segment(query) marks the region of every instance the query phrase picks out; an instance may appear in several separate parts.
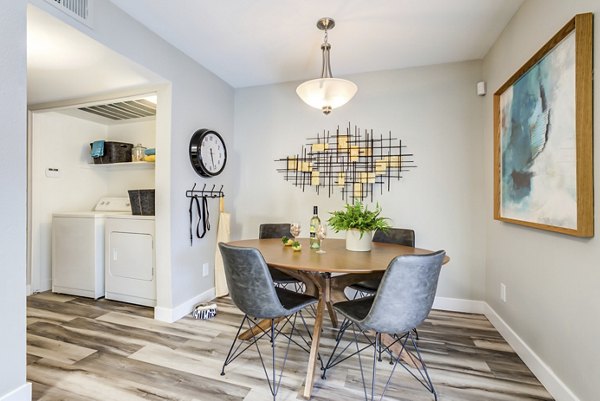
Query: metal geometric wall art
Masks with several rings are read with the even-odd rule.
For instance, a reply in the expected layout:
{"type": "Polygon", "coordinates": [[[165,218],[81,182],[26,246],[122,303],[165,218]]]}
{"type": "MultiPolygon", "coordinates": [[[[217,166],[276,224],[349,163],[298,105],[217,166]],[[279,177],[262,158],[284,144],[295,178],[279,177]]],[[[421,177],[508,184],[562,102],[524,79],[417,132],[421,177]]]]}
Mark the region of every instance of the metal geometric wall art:
{"type": "Polygon", "coordinates": [[[276,170],[284,175],[284,179],[303,190],[313,186],[318,194],[326,190],[330,198],[336,188],[340,189],[341,195],[346,201],[363,200],[367,198],[373,201],[374,193],[378,190],[382,195],[385,187],[389,192],[392,180],[400,180],[402,173],[415,167],[412,153],[404,153],[405,147],[399,139],[393,138],[391,132],[385,135],[366,130],[361,136],[361,131],[356,125],[352,131],[349,123],[345,133],[340,133],[339,125],[334,135],[327,131],[312,138],[308,138],[308,143],[302,146],[300,153],[275,160],[284,166],[276,170]]]}

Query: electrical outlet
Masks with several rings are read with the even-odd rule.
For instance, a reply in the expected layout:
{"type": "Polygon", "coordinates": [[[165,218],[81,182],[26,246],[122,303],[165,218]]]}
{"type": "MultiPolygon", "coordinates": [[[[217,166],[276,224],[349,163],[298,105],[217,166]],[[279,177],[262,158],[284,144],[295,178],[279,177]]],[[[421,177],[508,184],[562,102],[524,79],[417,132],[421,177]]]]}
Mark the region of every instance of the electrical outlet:
{"type": "Polygon", "coordinates": [[[208,263],[204,263],[202,266],[203,270],[202,271],[203,277],[204,277],[208,276],[209,272],[209,265],[208,263]]]}
{"type": "Polygon", "coordinates": [[[504,302],[506,302],[506,285],[504,283],[500,283],[500,299],[504,302]]]}

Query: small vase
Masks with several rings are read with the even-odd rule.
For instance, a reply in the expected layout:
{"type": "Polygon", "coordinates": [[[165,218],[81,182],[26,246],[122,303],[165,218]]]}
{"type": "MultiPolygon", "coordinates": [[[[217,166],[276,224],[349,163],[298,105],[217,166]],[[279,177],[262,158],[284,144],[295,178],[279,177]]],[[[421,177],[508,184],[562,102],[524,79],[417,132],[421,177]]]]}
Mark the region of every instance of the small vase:
{"type": "Polygon", "coordinates": [[[363,232],[361,237],[361,232],[356,229],[346,230],[346,249],[350,251],[371,251],[372,235],[372,231],[363,232]]]}

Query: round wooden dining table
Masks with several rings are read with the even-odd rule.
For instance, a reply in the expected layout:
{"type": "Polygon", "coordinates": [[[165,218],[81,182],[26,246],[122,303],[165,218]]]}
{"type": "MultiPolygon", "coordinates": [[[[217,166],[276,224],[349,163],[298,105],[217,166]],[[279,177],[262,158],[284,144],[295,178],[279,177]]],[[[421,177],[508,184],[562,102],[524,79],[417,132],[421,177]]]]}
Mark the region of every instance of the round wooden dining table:
{"type": "MultiPolygon", "coordinates": [[[[321,249],[326,253],[318,253],[310,248],[309,240],[298,238],[303,248],[299,251],[295,251],[289,246],[284,246],[280,239],[252,239],[228,242],[229,245],[255,248],[259,250],[266,262],[270,267],[279,269],[303,282],[306,287],[305,293],[318,298],[312,341],[304,390],[303,394],[306,399],[310,398],[314,381],[324,310],[327,309],[333,326],[338,327],[338,321],[333,307],[334,303],[348,300],[343,291],[348,285],[372,278],[380,278],[392,260],[397,256],[427,254],[433,251],[395,244],[373,242],[371,251],[363,252],[349,251],[345,249],[345,240],[337,239],[323,240],[321,249]]],[[[261,332],[271,323],[267,320],[258,324],[254,329],[246,331],[240,335],[240,339],[248,339],[261,332]]],[[[443,263],[447,263],[450,259],[446,256],[443,263]]]]}

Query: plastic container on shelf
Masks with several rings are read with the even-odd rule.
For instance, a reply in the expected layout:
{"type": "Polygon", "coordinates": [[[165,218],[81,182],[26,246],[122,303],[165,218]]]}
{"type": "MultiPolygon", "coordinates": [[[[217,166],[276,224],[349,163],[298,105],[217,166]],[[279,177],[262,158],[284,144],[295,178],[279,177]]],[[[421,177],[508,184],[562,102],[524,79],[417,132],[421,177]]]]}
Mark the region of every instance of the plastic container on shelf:
{"type": "Polygon", "coordinates": [[[132,148],[132,161],[135,162],[143,161],[144,160],[145,152],[146,148],[141,145],[142,144],[137,144],[136,146],[132,148]]]}

